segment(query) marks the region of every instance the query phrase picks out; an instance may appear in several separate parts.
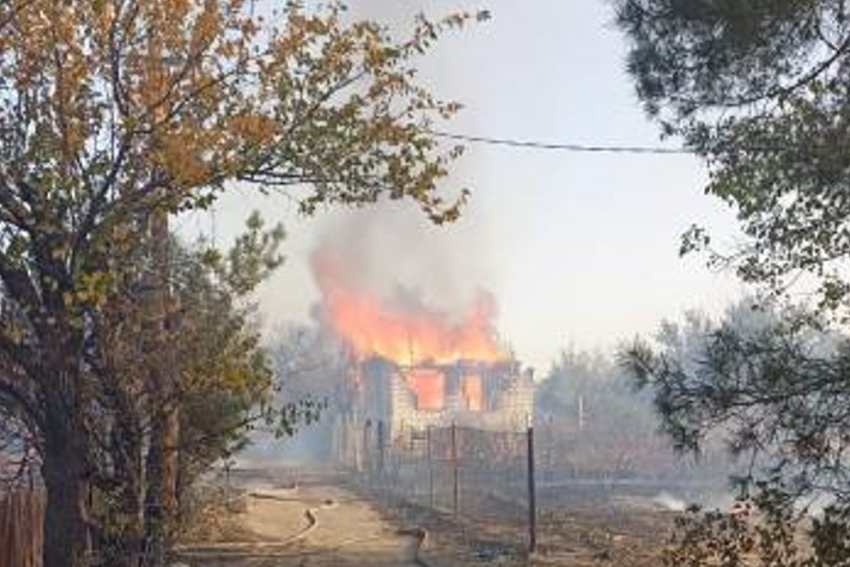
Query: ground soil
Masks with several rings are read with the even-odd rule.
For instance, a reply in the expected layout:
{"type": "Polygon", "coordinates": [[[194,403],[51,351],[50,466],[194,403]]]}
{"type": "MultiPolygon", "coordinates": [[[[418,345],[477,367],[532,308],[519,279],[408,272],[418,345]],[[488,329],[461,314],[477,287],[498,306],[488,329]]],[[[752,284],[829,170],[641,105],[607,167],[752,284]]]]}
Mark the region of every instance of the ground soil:
{"type": "Polygon", "coordinates": [[[194,567],[227,567],[346,566],[405,567],[416,565],[415,557],[419,539],[415,533],[400,533],[397,527],[384,519],[373,504],[340,486],[332,479],[303,478],[294,486],[287,486],[267,474],[265,479],[253,479],[239,488],[237,512],[208,514],[216,519],[214,528],[196,529],[177,549],[175,560],[194,567]]]}
{"type": "MultiPolygon", "coordinates": [[[[536,553],[529,557],[527,511],[508,498],[485,494],[465,494],[464,513],[456,517],[451,511],[426,508],[341,476],[300,471],[269,471],[246,474],[236,481],[238,498],[229,512],[220,509],[207,513],[211,527],[194,531],[179,549],[176,559],[193,567],[392,566],[472,567],[481,565],[602,566],[656,567],[672,521],[672,515],[653,508],[651,503],[612,495],[577,498],[564,496],[563,506],[545,507],[538,514],[538,545],[536,553]],[[419,542],[424,534],[424,542],[418,555],[419,542]]],[[[559,494],[544,494],[547,504],[557,503],[559,494]]]]}
{"type": "Polygon", "coordinates": [[[470,567],[484,565],[594,566],[657,567],[673,521],[673,514],[658,509],[648,500],[621,498],[614,495],[573,502],[562,509],[554,495],[547,495],[547,505],[559,504],[553,508],[543,508],[538,511],[536,552],[528,555],[529,537],[527,509],[518,506],[509,499],[490,494],[464,494],[464,514],[456,516],[449,510],[438,510],[416,505],[397,497],[386,497],[379,491],[360,489],[356,491],[370,501],[375,502],[386,520],[399,525],[417,525],[428,530],[429,539],[421,555],[434,567],[470,567]]]}

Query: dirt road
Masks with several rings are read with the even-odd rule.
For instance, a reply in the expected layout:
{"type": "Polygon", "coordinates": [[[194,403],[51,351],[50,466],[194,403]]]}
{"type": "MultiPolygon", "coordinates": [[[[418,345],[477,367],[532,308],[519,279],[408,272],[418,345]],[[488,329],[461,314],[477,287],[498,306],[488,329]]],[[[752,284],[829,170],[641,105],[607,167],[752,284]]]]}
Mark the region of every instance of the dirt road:
{"type": "Polygon", "coordinates": [[[213,521],[202,523],[213,528],[194,535],[196,543],[183,545],[176,559],[191,567],[255,567],[322,566],[411,567],[415,565],[437,567],[482,567],[486,565],[556,567],[653,567],[659,564],[659,554],[665,543],[674,515],[610,495],[601,500],[573,490],[563,492],[559,505],[554,494],[545,494],[550,507],[538,511],[538,553],[528,558],[526,512],[509,499],[486,493],[465,493],[463,514],[456,517],[449,511],[419,506],[401,495],[392,495],[367,484],[352,482],[352,477],[305,470],[245,469],[234,482],[241,513],[224,513],[219,507],[213,521]],[[424,533],[427,529],[427,542],[420,546],[424,533]]]}
{"type": "Polygon", "coordinates": [[[180,560],[193,567],[229,567],[342,566],[409,567],[417,564],[417,550],[422,536],[412,530],[401,531],[385,522],[368,503],[345,490],[330,484],[317,484],[304,487],[276,488],[272,485],[252,487],[245,496],[246,510],[233,517],[233,537],[224,534],[223,542],[187,545],[180,548],[180,560]]]}

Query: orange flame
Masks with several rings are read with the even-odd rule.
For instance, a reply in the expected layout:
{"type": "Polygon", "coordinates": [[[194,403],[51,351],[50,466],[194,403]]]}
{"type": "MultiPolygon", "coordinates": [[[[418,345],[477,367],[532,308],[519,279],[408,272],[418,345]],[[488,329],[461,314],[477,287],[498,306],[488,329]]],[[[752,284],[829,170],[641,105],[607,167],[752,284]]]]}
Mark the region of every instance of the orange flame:
{"type": "Polygon", "coordinates": [[[441,371],[431,368],[414,368],[407,373],[405,379],[409,387],[413,390],[416,395],[416,399],[417,409],[422,410],[436,411],[444,409],[445,403],[445,376],[441,371]]]}
{"type": "Polygon", "coordinates": [[[484,410],[484,396],[481,376],[475,375],[470,375],[465,377],[461,383],[461,391],[465,400],[467,409],[478,412],[484,410]]]}
{"type": "Polygon", "coordinates": [[[495,362],[509,358],[497,346],[492,321],[496,311],[495,301],[490,294],[481,292],[471,307],[459,321],[443,313],[420,307],[413,309],[389,306],[376,297],[355,292],[347,286],[330,254],[319,252],[313,256],[313,272],[323,296],[324,306],[334,330],[349,344],[359,358],[377,355],[401,364],[412,365],[427,361],[440,364],[464,360],[495,362]]]}

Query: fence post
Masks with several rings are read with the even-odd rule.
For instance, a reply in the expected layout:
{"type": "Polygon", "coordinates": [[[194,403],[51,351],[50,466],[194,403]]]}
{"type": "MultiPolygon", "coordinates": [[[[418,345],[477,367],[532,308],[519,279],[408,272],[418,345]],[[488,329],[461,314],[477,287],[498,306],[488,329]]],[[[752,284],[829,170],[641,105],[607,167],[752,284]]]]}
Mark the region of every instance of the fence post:
{"type": "Polygon", "coordinates": [[[385,465],[385,438],[384,424],[383,420],[378,420],[377,423],[376,437],[377,447],[377,471],[379,476],[383,477],[385,465]]]}
{"type": "Polygon", "coordinates": [[[579,431],[583,431],[585,422],[585,414],[584,407],[583,396],[579,395],[578,398],[578,427],[579,431]]]}
{"type": "Polygon", "coordinates": [[[533,423],[529,422],[527,430],[527,470],[529,514],[529,520],[528,524],[529,534],[529,554],[536,552],[537,536],[536,491],[535,478],[534,439],[534,430],[533,423]]]}
{"type": "Polygon", "coordinates": [[[453,471],[453,508],[454,516],[457,517],[459,510],[459,475],[458,462],[457,439],[456,422],[453,421],[451,427],[451,452],[453,471]]]}
{"type": "Polygon", "coordinates": [[[225,483],[224,498],[225,508],[229,509],[230,505],[231,483],[231,467],[232,463],[228,456],[224,462],[225,478],[225,483]]]}
{"type": "Polygon", "coordinates": [[[426,427],[426,449],[427,459],[428,475],[429,497],[429,504],[430,508],[434,509],[434,492],[433,473],[432,450],[432,443],[431,424],[426,427]]]}
{"type": "Polygon", "coordinates": [[[546,423],[546,429],[547,433],[545,437],[546,439],[546,473],[545,477],[550,483],[554,478],[554,464],[553,451],[555,443],[555,437],[554,416],[548,415],[546,423]]]}
{"type": "Polygon", "coordinates": [[[364,423],[363,434],[362,450],[363,468],[367,473],[371,473],[372,467],[372,461],[369,449],[369,430],[371,426],[371,419],[367,418],[364,423]]]}

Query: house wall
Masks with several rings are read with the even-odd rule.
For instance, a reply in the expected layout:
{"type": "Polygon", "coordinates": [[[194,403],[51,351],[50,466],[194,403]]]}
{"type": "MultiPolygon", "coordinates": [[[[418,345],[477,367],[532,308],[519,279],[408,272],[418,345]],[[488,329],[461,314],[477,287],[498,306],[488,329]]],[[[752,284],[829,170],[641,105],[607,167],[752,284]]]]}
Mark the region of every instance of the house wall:
{"type": "Polygon", "coordinates": [[[407,435],[414,431],[421,431],[429,427],[447,427],[454,423],[460,426],[492,430],[505,430],[514,431],[523,429],[533,416],[534,400],[534,383],[530,373],[522,373],[509,380],[505,388],[498,392],[491,407],[483,411],[471,411],[465,408],[465,402],[460,391],[447,397],[444,409],[439,411],[421,411],[417,409],[415,396],[399,371],[391,377],[390,388],[390,413],[389,417],[391,439],[407,435]]]}
{"type": "Polygon", "coordinates": [[[469,411],[461,388],[449,388],[443,409],[432,411],[418,409],[414,392],[405,380],[403,369],[381,360],[360,365],[352,377],[360,385],[352,390],[353,399],[348,412],[338,417],[334,445],[334,453],[339,462],[360,470],[373,468],[379,451],[378,429],[382,431],[383,447],[411,447],[413,438],[422,438],[421,434],[429,427],[439,428],[450,427],[453,423],[460,427],[468,427],[493,431],[522,431],[533,418],[535,384],[530,369],[522,373],[517,365],[504,365],[488,369],[478,366],[473,369],[460,365],[443,368],[447,374],[447,383],[458,384],[459,379],[473,372],[481,377],[483,388],[486,392],[486,408],[482,411],[469,411]]]}

